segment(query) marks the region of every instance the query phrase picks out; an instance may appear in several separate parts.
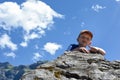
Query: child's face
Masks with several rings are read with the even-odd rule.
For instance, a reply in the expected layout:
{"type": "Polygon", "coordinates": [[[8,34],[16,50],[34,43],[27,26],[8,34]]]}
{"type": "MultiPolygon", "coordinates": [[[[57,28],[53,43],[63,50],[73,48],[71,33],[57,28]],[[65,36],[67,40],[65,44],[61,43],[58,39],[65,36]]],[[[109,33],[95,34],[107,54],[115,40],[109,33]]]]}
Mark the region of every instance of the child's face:
{"type": "Polygon", "coordinates": [[[77,40],[80,46],[87,47],[85,46],[90,45],[91,41],[91,36],[89,34],[85,33],[82,34],[82,36],[81,34],[77,40]]]}

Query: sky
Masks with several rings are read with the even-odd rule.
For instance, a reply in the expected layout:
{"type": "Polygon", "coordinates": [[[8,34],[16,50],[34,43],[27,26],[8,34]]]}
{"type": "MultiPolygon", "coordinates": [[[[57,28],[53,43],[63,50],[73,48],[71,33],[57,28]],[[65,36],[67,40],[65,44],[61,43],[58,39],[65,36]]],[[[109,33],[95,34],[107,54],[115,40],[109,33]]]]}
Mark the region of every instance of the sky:
{"type": "Polygon", "coordinates": [[[77,44],[77,43],[76,39],[79,34],[81,30],[90,30],[93,34],[94,36],[92,40],[92,46],[96,46],[104,49],[106,52],[105,58],[108,60],[112,61],[116,60],[120,60],[120,48],[119,50],[120,42],[120,0],[0,0],[0,62],[9,62],[14,65],[28,65],[34,62],[41,60],[48,60],[50,61],[55,59],[59,56],[63,54],[70,44],[77,44]]]}

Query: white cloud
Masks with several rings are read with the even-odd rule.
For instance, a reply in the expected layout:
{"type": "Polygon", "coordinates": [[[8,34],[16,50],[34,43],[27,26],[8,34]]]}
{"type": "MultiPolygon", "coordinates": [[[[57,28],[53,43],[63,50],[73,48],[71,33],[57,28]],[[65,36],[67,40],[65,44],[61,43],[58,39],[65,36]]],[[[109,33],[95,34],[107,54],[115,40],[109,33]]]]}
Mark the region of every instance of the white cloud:
{"type": "Polygon", "coordinates": [[[52,55],[54,55],[58,49],[62,48],[62,46],[61,45],[56,43],[49,42],[45,44],[43,49],[47,52],[48,52],[52,55]]]}
{"type": "Polygon", "coordinates": [[[3,48],[7,47],[11,49],[12,51],[17,50],[17,45],[12,42],[10,38],[7,34],[5,34],[1,36],[0,39],[0,47],[3,48]]]}
{"type": "Polygon", "coordinates": [[[16,54],[12,52],[8,53],[4,53],[5,56],[15,58],[16,56],[16,54]]]}
{"type": "Polygon", "coordinates": [[[39,61],[42,56],[42,55],[39,54],[41,53],[34,53],[34,55],[32,59],[34,61],[39,61]]]}
{"type": "Polygon", "coordinates": [[[120,0],[116,0],[114,1],[120,2],[120,0]]]}
{"type": "Polygon", "coordinates": [[[32,35],[25,35],[24,37],[25,41],[27,41],[31,39],[39,38],[40,36],[34,32],[32,33],[30,34],[32,35]]]}
{"type": "Polygon", "coordinates": [[[105,6],[101,6],[97,4],[96,5],[92,5],[92,9],[97,12],[99,12],[101,10],[107,8],[105,6]]]}
{"type": "Polygon", "coordinates": [[[27,42],[22,42],[19,44],[23,47],[27,47],[27,45],[28,47],[27,42]]]}
{"type": "Polygon", "coordinates": [[[6,30],[12,30],[16,28],[21,27],[25,32],[24,37],[24,41],[27,42],[31,39],[40,38],[45,34],[45,30],[50,29],[52,24],[54,23],[53,18],[55,17],[59,18],[63,18],[63,15],[60,14],[56,12],[48,5],[41,1],[37,0],[26,0],[28,1],[24,2],[21,4],[20,5],[15,2],[5,2],[0,4],[0,27],[1,27],[6,30]]]}

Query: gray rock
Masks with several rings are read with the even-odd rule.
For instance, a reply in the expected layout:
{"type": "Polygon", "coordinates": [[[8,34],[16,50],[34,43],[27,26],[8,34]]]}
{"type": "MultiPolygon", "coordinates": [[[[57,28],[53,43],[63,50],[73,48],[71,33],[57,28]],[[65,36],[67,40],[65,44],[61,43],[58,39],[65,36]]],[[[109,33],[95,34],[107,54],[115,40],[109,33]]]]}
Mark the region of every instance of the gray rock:
{"type": "Polygon", "coordinates": [[[112,62],[105,60],[104,56],[100,55],[102,54],[96,54],[98,53],[94,54],[90,53],[90,54],[78,52],[77,51],[69,52],[71,51],[67,52],[66,52],[55,60],[44,64],[37,67],[37,69],[29,71],[30,72],[26,72],[22,77],[21,80],[120,80],[120,61],[114,61],[112,62]]]}

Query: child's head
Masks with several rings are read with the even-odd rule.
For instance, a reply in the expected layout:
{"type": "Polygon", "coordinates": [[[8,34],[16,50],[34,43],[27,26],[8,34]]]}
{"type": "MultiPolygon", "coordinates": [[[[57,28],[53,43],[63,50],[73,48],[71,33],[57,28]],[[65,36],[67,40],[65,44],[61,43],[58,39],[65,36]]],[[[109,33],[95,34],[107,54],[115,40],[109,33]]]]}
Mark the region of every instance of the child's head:
{"type": "Polygon", "coordinates": [[[92,41],[93,36],[92,32],[91,32],[87,30],[82,30],[79,35],[77,39],[78,42],[80,46],[86,47],[87,46],[91,44],[91,39],[92,41]]]}

